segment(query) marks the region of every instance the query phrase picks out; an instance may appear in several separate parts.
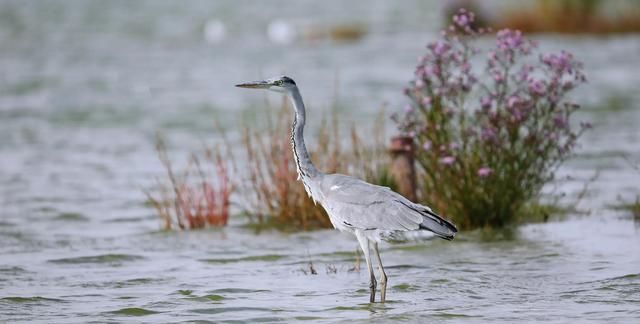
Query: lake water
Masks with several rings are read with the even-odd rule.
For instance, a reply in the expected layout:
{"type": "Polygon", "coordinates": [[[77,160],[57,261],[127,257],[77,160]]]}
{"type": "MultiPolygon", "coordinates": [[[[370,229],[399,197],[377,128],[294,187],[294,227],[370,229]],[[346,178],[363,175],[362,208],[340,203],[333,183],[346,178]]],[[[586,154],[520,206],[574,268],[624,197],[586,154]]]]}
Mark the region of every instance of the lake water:
{"type": "MultiPolygon", "coordinates": [[[[255,233],[243,226],[244,218],[232,217],[230,227],[216,231],[162,232],[156,214],[145,205],[142,190],[164,173],[153,148],[156,130],[167,137],[169,154],[179,162],[205,142],[215,142],[214,119],[224,124],[234,142],[243,123],[256,122],[255,113],[263,111],[263,95],[232,88],[235,83],[285,73],[296,78],[308,103],[311,126],[306,137],[311,144],[320,117],[337,97],[345,120],[367,124],[385,103],[392,109],[403,105],[402,88],[412,76],[413,67],[426,42],[436,36],[439,17],[436,4],[429,2],[307,2],[192,1],[184,2],[154,1],[1,1],[0,6],[0,322],[86,323],[91,322],[268,322],[310,319],[320,322],[405,320],[410,322],[529,321],[574,322],[585,320],[632,323],[640,318],[640,225],[626,212],[612,210],[611,205],[634,200],[639,191],[640,175],[622,156],[639,164],[640,148],[639,36],[593,37],[536,36],[544,50],[569,49],[586,63],[589,82],[574,97],[586,106],[577,118],[591,121],[596,127],[582,138],[578,154],[559,171],[559,182],[545,190],[572,200],[590,183],[574,214],[542,224],[525,225],[507,234],[505,239],[489,239],[478,233],[461,233],[454,242],[435,241],[382,246],[382,256],[390,278],[387,304],[368,304],[367,271],[355,268],[357,244],[353,237],[333,231],[287,234],[272,232],[255,233]],[[357,42],[339,43],[324,39],[275,45],[263,33],[268,24],[279,19],[300,27],[361,23],[368,27],[368,34],[357,42]],[[225,34],[211,43],[204,40],[203,27],[224,25],[225,34]],[[318,274],[310,275],[310,261],[318,274]]],[[[267,97],[276,104],[279,96],[267,97]]]]}

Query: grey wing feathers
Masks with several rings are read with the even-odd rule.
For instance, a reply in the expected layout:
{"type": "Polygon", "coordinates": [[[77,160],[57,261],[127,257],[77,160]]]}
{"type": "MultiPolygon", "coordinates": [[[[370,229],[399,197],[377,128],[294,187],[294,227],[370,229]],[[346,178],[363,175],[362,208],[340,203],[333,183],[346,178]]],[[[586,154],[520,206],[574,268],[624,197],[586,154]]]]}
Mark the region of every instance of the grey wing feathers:
{"type": "Polygon", "coordinates": [[[457,231],[455,226],[434,213],[428,207],[413,203],[402,196],[385,187],[373,185],[358,179],[342,175],[326,175],[322,182],[322,189],[324,196],[323,205],[336,222],[341,222],[344,226],[367,230],[395,231],[428,230],[445,239],[452,239],[457,231]]]}

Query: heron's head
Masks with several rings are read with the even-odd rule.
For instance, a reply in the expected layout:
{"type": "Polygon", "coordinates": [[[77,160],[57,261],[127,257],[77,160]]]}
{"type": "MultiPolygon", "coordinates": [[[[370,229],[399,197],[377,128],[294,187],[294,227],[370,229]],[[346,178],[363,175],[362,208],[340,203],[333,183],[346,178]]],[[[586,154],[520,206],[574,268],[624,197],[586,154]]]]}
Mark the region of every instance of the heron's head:
{"type": "Polygon", "coordinates": [[[296,87],[295,82],[290,78],[286,76],[277,77],[268,79],[263,81],[256,81],[237,84],[236,87],[255,89],[266,89],[271,91],[283,93],[296,87]]]}

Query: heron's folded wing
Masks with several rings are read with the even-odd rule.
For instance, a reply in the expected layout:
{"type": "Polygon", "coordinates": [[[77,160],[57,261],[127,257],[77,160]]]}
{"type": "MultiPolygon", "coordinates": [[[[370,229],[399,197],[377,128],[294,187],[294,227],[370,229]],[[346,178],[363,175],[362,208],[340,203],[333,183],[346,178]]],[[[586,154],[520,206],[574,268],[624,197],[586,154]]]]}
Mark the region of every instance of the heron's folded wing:
{"type": "Polygon", "coordinates": [[[412,204],[409,200],[385,187],[373,185],[363,181],[345,176],[341,176],[333,179],[324,191],[325,198],[323,204],[335,220],[342,222],[345,226],[368,230],[405,231],[418,229],[423,220],[423,216],[415,210],[408,207],[412,204]]]}

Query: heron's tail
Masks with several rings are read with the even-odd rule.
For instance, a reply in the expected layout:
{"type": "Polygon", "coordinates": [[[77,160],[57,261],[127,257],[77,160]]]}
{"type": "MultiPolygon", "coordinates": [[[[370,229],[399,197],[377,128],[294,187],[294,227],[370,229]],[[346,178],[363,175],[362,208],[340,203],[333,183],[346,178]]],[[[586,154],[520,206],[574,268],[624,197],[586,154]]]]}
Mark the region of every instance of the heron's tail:
{"type": "Polygon", "coordinates": [[[419,228],[433,232],[437,236],[444,239],[449,240],[453,240],[458,230],[453,224],[432,211],[430,208],[420,205],[416,205],[421,208],[419,210],[423,218],[423,222],[419,226],[419,228]]]}

